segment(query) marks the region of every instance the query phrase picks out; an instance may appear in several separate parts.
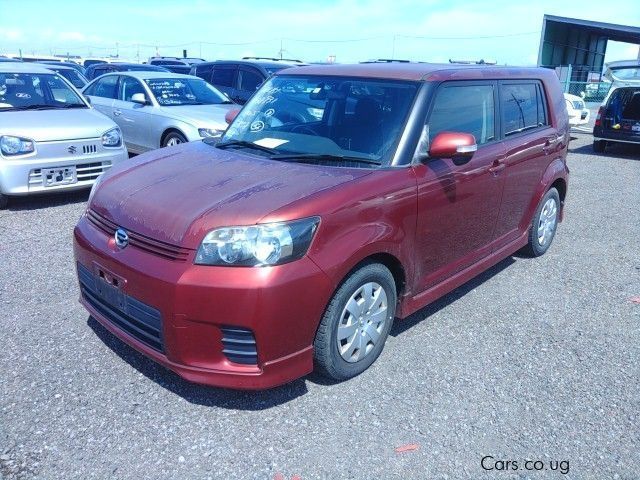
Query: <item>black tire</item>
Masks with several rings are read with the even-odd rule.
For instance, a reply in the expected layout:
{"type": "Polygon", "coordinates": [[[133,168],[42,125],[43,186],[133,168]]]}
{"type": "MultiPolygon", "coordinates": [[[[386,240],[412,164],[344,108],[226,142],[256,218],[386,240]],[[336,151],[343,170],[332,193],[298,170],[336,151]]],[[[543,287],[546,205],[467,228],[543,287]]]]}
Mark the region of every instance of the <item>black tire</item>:
{"type": "Polygon", "coordinates": [[[599,153],[604,153],[607,145],[607,142],[604,140],[594,140],[593,143],[593,148],[594,152],[599,153]]]}
{"type": "Polygon", "coordinates": [[[524,253],[532,257],[537,257],[543,255],[549,248],[555,236],[557,228],[561,206],[559,194],[555,188],[551,188],[543,197],[537,208],[530,227],[527,247],[526,245],[523,250],[524,253]],[[539,241],[539,229],[544,207],[551,198],[555,201],[555,222],[552,230],[545,233],[544,242],[539,241]]]}
{"type": "Polygon", "coordinates": [[[385,266],[377,263],[367,263],[351,273],[336,291],[328,305],[318,328],[314,342],[314,360],[316,371],[322,375],[331,379],[341,381],[357,376],[368,368],[379,356],[383,349],[394,319],[397,302],[397,295],[395,282],[392,274],[385,266]],[[364,347],[366,353],[370,349],[362,358],[352,362],[345,360],[339,350],[337,335],[339,325],[343,320],[343,312],[352,296],[357,293],[360,288],[370,282],[375,282],[383,289],[386,296],[387,311],[384,324],[380,325],[381,330],[375,344],[371,337],[358,330],[353,335],[363,335],[363,339],[368,342],[364,347]]]}
{"type": "Polygon", "coordinates": [[[162,147],[165,147],[176,144],[184,143],[188,142],[184,135],[179,132],[173,131],[166,135],[162,143],[162,147]]]}
{"type": "Polygon", "coordinates": [[[0,193],[0,210],[4,209],[7,207],[8,203],[8,198],[7,196],[0,193]]]}

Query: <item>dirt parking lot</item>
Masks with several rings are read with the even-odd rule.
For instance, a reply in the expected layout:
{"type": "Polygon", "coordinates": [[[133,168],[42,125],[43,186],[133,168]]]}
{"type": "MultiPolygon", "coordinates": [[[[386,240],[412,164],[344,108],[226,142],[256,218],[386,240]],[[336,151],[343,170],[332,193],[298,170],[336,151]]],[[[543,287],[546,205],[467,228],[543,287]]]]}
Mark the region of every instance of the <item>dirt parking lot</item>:
{"type": "Polygon", "coordinates": [[[640,295],[640,148],[619,145],[603,155],[593,154],[589,134],[577,134],[568,159],[571,172],[565,219],[548,254],[538,259],[511,257],[444,298],[396,325],[380,360],[363,375],[342,384],[328,384],[315,375],[271,391],[254,393],[221,390],[188,384],[111,336],[80,307],[72,253],[72,228],[85,207],[88,193],[14,201],[0,216],[0,478],[18,478],[186,478],[326,479],[411,478],[638,478],[640,470],[640,304],[632,300],[640,295]]]}

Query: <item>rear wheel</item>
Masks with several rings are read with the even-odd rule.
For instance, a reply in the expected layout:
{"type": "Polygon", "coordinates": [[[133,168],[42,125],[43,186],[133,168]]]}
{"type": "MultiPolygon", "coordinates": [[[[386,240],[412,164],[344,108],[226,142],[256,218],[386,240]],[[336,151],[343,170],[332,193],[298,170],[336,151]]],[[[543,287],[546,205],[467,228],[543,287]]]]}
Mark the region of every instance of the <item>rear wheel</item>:
{"type": "Polygon", "coordinates": [[[555,188],[551,188],[543,197],[536,211],[530,228],[528,245],[523,250],[531,256],[535,257],[543,255],[549,248],[555,235],[559,218],[560,208],[560,200],[558,192],[555,188]]]}
{"type": "Polygon", "coordinates": [[[599,153],[604,153],[605,151],[606,146],[607,142],[604,140],[594,140],[593,143],[593,148],[594,152],[599,153]]]}
{"type": "Polygon", "coordinates": [[[163,142],[162,147],[173,146],[183,143],[187,142],[186,138],[181,133],[177,132],[171,132],[166,135],[163,142]]]}
{"type": "Polygon", "coordinates": [[[0,210],[5,209],[8,204],[8,198],[7,196],[0,193],[0,210]]]}
{"type": "Polygon", "coordinates": [[[335,293],[328,306],[319,326],[314,343],[314,358],[317,370],[325,376],[335,380],[346,380],[363,372],[376,360],[382,351],[394,319],[397,300],[395,281],[390,271],[383,264],[371,263],[363,266],[351,274],[335,293]]]}

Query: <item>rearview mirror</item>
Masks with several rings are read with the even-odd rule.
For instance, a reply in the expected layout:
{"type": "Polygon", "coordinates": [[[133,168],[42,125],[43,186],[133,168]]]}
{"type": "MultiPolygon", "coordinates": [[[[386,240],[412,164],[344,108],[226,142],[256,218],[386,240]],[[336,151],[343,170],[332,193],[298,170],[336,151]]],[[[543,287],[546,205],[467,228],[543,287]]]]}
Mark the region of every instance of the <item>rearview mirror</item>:
{"type": "Polygon", "coordinates": [[[148,103],[147,99],[144,93],[134,93],[131,98],[131,102],[143,105],[147,105],[148,103]]]}
{"type": "Polygon", "coordinates": [[[227,124],[231,124],[238,114],[240,112],[240,108],[233,108],[229,110],[228,110],[226,114],[225,115],[225,120],[227,124]]]}
{"type": "Polygon", "coordinates": [[[451,158],[463,163],[470,160],[477,150],[477,146],[475,138],[472,134],[457,132],[439,132],[432,141],[428,152],[430,159],[439,158],[451,158]]]}

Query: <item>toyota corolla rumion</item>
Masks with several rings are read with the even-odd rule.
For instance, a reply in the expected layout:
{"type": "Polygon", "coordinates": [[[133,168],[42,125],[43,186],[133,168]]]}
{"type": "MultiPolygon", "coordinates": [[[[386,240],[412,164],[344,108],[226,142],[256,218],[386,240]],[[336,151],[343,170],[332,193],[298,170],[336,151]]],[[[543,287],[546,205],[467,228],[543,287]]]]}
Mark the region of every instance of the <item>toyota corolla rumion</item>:
{"type": "Polygon", "coordinates": [[[400,321],[518,250],[537,257],[549,249],[561,218],[567,189],[568,117],[561,88],[553,70],[422,64],[364,64],[302,67],[281,72],[270,78],[239,112],[221,139],[208,139],[141,155],[101,177],[75,230],[75,253],[82,303],[105,328],[131,346],[190,381],[222,387],[260,389],[280,385],[316,370],[333,380],[345,380],[363,372],[379,357],[394,321],[400,321]]]}

